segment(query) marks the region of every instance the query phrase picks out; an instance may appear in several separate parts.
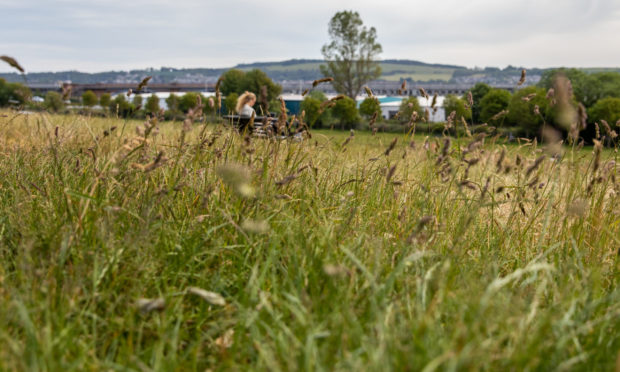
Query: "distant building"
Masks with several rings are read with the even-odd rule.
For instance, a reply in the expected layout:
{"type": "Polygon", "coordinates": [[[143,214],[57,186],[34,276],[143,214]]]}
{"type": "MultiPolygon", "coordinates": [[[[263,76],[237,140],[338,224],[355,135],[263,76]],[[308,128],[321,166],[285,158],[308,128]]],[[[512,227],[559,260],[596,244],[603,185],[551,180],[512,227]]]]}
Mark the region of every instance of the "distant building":
{"type": "MultiPolygon", "coordinates": [[[[399,111],[403,100],[410,97],[396,96],[377,96],[381,109],[381,116],[385,119],[393,118],[399,111]]],[[[445,98],[444,96],[437,96],[436,110],[431,109],[432,97],[428,100],[423,97],[416,97],[422,110],[428,109],[430,114],[429,119],[430,122],[441,122],[445,121],[445,110],[443,105],[445,98]]],[[[358,106],[366,97],[358,97],[358,106]]]]}
{"type": "MultiPolygon", "coordinates": [[[[385,119],[393,118],[400,109],[401,104],[403,100],[410,97],[400,96],[377,96],[381,109],[381,116],[385,119]]],[[[423,97],[416,97],[422,110],[428,109],[430,114],[429,121],[432,122],[444,122],[446,117],[443,105],[445,98],[444,96],[437,96],[436,110],[431,109],[432,97],[427,100],[423,97]]],[[[284,94],[280,96],[285,100],[286,107],[290,114],[299,115],[301,111],[301,103],[305,97],[300,94],[284,94]]],[[[365,96],[358,96],[356,100],[358,105],[358,109],[362,101],[368,97],[365,96]]],[[[326,94],[328,99],[333,98],[336,94],[326,94]]]]}

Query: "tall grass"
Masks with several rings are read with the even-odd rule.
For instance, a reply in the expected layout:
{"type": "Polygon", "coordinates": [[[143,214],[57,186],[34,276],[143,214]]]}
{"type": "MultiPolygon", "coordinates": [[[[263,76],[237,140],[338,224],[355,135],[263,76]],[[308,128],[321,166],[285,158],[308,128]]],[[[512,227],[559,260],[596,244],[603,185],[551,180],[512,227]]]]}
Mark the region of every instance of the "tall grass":
{"type": "Polygon", "coordinates": [[[225,128],[198,124],[139,122],[69,116],[21,115],[6,111],[0,118],[0,367],[5,370],[516,370],[613,370],[620,347],[620,292],[618,288],[620,236],[620,188],[616,149],[541,146],[530,142],[505,145],[481,135],[457,140],[377,134],[319,132],[302,143],[245,138],[225,128]]]}

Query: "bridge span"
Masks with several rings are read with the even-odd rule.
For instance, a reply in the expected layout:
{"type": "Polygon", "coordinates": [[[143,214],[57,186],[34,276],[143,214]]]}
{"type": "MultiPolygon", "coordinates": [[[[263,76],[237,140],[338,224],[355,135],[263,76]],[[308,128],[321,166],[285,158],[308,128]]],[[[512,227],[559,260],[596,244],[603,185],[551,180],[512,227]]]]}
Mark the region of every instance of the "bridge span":
{"type": "MultiPolygon", "coordinates": [[[[408,84],[405,90],[401,90],[401,82],[379,81],[373,81],[368,84],[375,94],[392,96],[396,95],[413,96],[420,96],[419,89],[422,88],[430,95],[444,96],[449,94],[462,95],[472,88],[473,84],[416,83],[408,84]]],[[[138,83],[111,83],[77,84],[70,83],[54,84],[29,83],[28,85],[35,94],[44,94],[49,91],[63,92],[70,88],[72,96],[78,96],[91,89],[98,97],[104,93],[116,94],[126,92],[131,88],[135,93],[138,83]]],[[[216,84],[210,83],[150,83],[139,93],[172,92],[176,93],[197,92],[213,92],[216,84]]],[[[300,94],[306,89],[312,87],[312,82],[290,81],[280,82],[284,93],[300,94]]],[[[516,89],[514,85],[490,85],[493,87],[507,90],[512,92],[516,89]]],[[[336,93],[330,85],[322,85],[317,88],[327,93],[336,93]]]]}

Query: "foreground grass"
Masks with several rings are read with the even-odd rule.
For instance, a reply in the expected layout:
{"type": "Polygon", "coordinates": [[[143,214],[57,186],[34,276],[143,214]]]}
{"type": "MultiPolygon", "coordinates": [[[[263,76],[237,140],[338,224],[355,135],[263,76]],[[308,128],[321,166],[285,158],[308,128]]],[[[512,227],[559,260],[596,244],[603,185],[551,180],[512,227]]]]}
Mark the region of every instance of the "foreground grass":
{"type": "Polygon", "coordinates": [[[612,370],[620,348],[620,303],[618,251],[620,247],[620,184],[615,150],[606,150],[594,157],[591,150],[564,149],[563,157],[552,159],[541,148],[528,143],[507,148],[494,144],[492,139],[452,141],[388,135],[377,135],[319,132],[303,143],[246,140],[226,129],[196,125],[185,133],[180,123],[163,123],[151,132],[140,123],[78,117],[4,114],[0,118],[0,345],[0,370],[226,370],[612,370]]]}

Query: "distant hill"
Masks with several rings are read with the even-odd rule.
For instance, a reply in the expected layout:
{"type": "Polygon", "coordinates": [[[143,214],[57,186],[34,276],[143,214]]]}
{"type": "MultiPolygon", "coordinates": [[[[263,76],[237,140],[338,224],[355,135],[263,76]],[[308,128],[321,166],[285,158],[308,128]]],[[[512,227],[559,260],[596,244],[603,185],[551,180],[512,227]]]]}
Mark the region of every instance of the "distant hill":
{"type": "MultiPolygon", "coordinates": [[[[472,84],[478,82],[485,82],[491,84],[512,84],[517,82],[520,76],[521,67],[509,66],[503,69],[490,67],[482,69],[472,69],[461,66],[441,64],[432,64],[411,60],[381,60],[382,74],[380,80],[393,81],[399,81],[405,79],[411,82],[456,83],[472,84]]],[[[71,81],[75,83],[137,83],[146,76],[153,76],[152,82],[165,83],[177,82],[182,83],[212,83],[229,68],[214,69],[210,68],[193,68],[189,69],[166,67],[158,69],[149,69],[125,71],[112,71],[96,73],[86,73],[75,71],[53,72],[35,72],[27,74],[27,78],[30,83],[56,83],[60,81],[71,81]]],[[[273,79],[277,81],[309,81],[322,77],[319,67],[324,61],[315,59],[294,59],[280,62],[264,62],[245,64],[240,64],[234,67],[245,71],[257,68],[263,70],[273,79]]],[[[545,69],[528,69],[528,84],[536,83],[545,69]]],[[[0,77],[8,81],[23,82],[22,77],[15,73],[3,73],[0,77]]],[[[620,68],[603,69],[599,68],[584,68],[586,72],[615,71],[620,72],[620,68]]]]}

